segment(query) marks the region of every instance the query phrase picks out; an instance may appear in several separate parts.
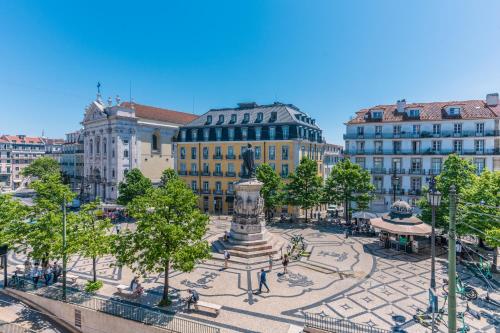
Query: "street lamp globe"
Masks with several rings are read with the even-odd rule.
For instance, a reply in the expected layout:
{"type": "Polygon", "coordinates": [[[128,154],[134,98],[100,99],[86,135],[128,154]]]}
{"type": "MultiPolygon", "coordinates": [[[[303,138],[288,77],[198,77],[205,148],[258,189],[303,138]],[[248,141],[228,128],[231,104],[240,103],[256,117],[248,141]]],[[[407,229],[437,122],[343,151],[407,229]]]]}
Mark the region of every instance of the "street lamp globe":
{"type": "Polygon", "coordinates": [[[429,190],[429,191],[427,194],[427,199],[429,204],[434,207],[438,207],[440,205],[441,199],[441,194],[439,191],[435,190],[429,190]]]}

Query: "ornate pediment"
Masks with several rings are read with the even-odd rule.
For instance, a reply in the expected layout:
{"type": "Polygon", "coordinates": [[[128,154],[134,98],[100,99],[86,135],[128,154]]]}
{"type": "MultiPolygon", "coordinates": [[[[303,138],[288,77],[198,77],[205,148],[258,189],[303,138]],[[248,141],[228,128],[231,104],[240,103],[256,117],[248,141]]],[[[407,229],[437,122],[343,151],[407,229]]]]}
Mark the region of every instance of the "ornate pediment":
{"type": "Polygon", "coordinates": [[[93,101],[86,109],[83,122],[95,121],[96,120],[103,119],[107,118],[107,114],[105,113],[105,109],[104,105],[102,105],[100,101],[93,101]]]}

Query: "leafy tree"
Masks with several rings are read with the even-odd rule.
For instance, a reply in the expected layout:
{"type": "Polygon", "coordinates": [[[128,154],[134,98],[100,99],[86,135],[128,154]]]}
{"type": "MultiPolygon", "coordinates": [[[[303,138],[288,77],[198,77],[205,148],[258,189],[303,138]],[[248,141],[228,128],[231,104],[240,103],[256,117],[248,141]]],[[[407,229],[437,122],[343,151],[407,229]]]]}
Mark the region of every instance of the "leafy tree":
{"type": "Polygon", "coordinates": [[[127,264],[135,271],[143,274],[147,272],[164,273],[164,284],[163,295],[160,305],[166,305],[170,304],[168,297],[170,267],[186,272],[193,270],[197,261],[208,258],[210,254],[210,248],[208,243],[202,239],[207,230],[208,217],[197,208],[198,197],[187,186],[181,179],[171,179],[164,187],[154,188],[149,188],[145,194],[135,197],[127,206],[129,212],[137,221],[135,232],[124,231],[118,239],[116,253],[119,264],[127,264]]]}
{"type": "MultiPolygon", "coordinates": [[[[457,195],[460,196],[464,190],[472,186],[476,182],[475,167],[469,160],[463,159],[456,154],[452,154],[444,161],[442,172],[436,178],[436,189],[442,194],[441,205],[436,208],[436,226],[439,228],[447,229],[449,224],[449,193],[451,185],[455,185],[457,195]]],[[[420,218],[424,221],[430,223],[432,219],[432,207],[428,204],[426,194],[429,189],[424,189],[424,194],[417,204],[421,209],[420,218]]]]}
{"type": "Polygon", "coordinates": [[[118,204],[125,205],[132,201],[135,197],[143,195],[147,192],[148,189],[152,188],[151,180],[144,176],[139,169],[135,168],[127,173],[124,181],[119,183],[119,196],[117,200],[118,204]]]}
{"type": "Polygon", "coordinates": [[[60,167],[58,162],[52,158],[48,157],[40,157],[35,160],[29,165],[22,170],[22,175],[25,177],[32,177],[41,178],[46,175],[55,174],[60,174],[60,167]]]}
{"type": "Polygon", "coordinates": [[[349,221],[349,214],[351,210],[351,203],[355,203],[358,209],[366,209],[372,197],[371,193],[374,189],[374,187],[371,183],[371,178],[369,172],[360,167],[358,164],[352,162],[348,159],[345,159],[334,166],[328,178],[327,178],[324,190],[324,200],[331,203],[344,204],[344,212],[346,221],[349,221]]]}
{"type": "Polygon", "coordinates": [[[19,236],[25,233],[25,227],[26,223],[25,221],[29,213],[29,208],[16,200],[12,199],[12,197],[8,195],[4,195],[0,194],[0,245],[7,244],[11,249],[15,249],[19,245],[16,241],[18,240],[19,236]]]}
{"type": "Polygon", "coordinates": [[[270,218],[270,211],[275,208],[280,206],[283,202],[283,183],[281,179],[277,173],[273,169],[270,165],[266,164],[262,164],[257,167],[256,171],[256,175],[257,179],[263,183],[263,185],[260,191],[263,198],[266,212],[266,217],[270,218]]]}
{"type": "Polygon", "coordinates": [[[162,173],[161,180],[160,179],[161,185],[162,187],[166,186],[166,185],[169,181],[174,179],[178,179],[179,177],[174,169],[170,168],[166,168],[162,173]]]}
{"type": "Polygon", "coordinates": [[[287,202],[292,205],[299,207],[305,210],[306,222],[308,217],[308,210],[319,204],[322,198],[322,190],[323,180],[318,174],[317,163],[309,158],[303,157],[295,171],[289,175],[289,182],[286,186],[287,198],[287,202]]]}
{"type": "Polygon", "coordinates": [[[92,259],[92,264],[93,282],[97,281],[96,263],[98,258],[107,254],[111,253],[111,248],[113,236],[110,233],[112,229],[112,224],[108,218],[100,218],[99,201],[94,201],[82,206],[76,217],[77,219],[77,227],[78,251],[83,257],[92,259]]]}

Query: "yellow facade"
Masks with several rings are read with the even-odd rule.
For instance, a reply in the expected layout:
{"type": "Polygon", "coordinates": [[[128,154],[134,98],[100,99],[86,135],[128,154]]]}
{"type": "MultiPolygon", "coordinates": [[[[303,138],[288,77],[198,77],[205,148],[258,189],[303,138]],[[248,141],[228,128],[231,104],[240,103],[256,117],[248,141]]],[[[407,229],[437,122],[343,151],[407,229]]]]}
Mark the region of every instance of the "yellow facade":
{"type": "MultiPolygon", "coordinates": [[[[200,196],[199,205],[200,209],[212,214],[232,214],[232,200],[234,193],[231,192],[231,184],[240,181],[243,161],[241,157],[243,149],[246,148],[248,142],[236,141],[212,141],[208,142],[176,142],[176,170],[190,187],[194,188],[193,183],[196,182],[196,191],[200,196]],[[191,155],[193,147],[196,152],[196,156],[191,155]],[[204,153],[208,147],[208,154],[204,153]]],[[[286,180],[287,175],[294,171],[303,155],[318,161],[318,173],[321,169],[322,156],[321,149],[322,144],[296,140],[279,140],[275,141],[252,141],[251,143],[256,153],[255,160],[256,166],[265,163],[272,165],[278,174],[286,180]]],[[[285,207],[282,212],[278,210],[278,214],[285,211],[288,215],[296,214],[294,207],[285,207]]]]}

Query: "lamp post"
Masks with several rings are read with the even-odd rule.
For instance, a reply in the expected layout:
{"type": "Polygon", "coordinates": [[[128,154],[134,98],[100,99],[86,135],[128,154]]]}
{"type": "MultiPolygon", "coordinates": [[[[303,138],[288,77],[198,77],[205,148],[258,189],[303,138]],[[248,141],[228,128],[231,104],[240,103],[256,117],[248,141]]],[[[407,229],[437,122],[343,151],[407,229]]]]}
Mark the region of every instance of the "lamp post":
{"type": "Polygon", "coordinates": [[[435,265],[435,258],[436,254],[435,243],[435,231],[436,209],[440,205],[441,199],[441,193],[435,188],[436,182],[433,175],[429,181],[429,190],[427,194],[427,200],[431,207],[432,211],[432,221],[431,244],[431,282],[430,280],[431,294],[430,310],[432,313],[432,332],[435,332],[435,319],[436,301],[436,296],[435,265]]]}
{"type": "Polygon", "coordinates": [[[395,169],[392,177],[393,193],[393,204],[396,200],[396,185],[397,185],[399,181],[399,177],[397,177],[396,172],[396,170],[395,169]]]}

